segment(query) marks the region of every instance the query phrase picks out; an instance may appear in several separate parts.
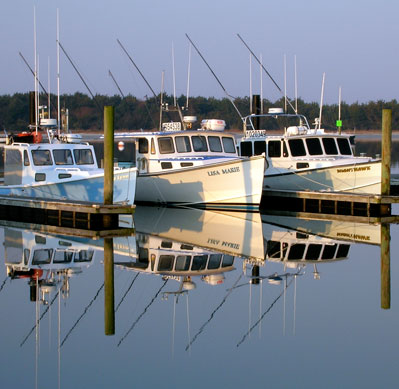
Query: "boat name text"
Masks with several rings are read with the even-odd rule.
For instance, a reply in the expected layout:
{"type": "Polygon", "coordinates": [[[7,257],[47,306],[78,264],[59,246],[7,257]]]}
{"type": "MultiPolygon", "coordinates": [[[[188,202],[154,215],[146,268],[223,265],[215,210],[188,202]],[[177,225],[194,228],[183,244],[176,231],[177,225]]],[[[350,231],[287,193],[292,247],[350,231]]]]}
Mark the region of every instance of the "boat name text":
{"type": "Polygon", "coordinates": [[[371,170],[371,167],[369,166],[365,166],[363,167],[355,167],[345,168],[337,169],[337,173],[345,173],[354,172],[367,171],[371,170]]]}
{"type": "Polygon", "coordinates": [[[208,171],[208,176],[214,176],[224,174],[228,174],[238,172],[240,172],[240,167],[234,167],[225,169],[217,170],[208,171]]]}
{"type": "Polygon", "coordinates": [[[212,238],[208,238],[208,243],[215,246],[228,247],[226,248],[234,249],[238,250],[240,247],[240,245],[236,243],[229,242],[217,240],[212,238]]]}

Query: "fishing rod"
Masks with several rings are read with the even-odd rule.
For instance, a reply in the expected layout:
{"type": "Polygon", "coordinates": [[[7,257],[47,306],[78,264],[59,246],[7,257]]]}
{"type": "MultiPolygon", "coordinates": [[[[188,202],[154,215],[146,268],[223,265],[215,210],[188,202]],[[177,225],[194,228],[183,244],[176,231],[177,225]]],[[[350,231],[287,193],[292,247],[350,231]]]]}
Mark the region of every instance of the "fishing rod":
{"type": "Polygon", "coordinates": [[[236,111],[242,120],[243,120],[243,117],[235,104],[231,95],[229,95],[227,91],[208,63],[203,56],[199,50],[195,45],[188,35],[187,32],[185,35],[197,52],[208,68],[218,83],[221,87],[224,92],[231,102],[236,111]]]}
{"type": "Polygon", "coordinates": [[[125,97],[122,91],[114,77],[110,70],[108,71],[109,75],[115,84],[120,93],[122,97],[122,98],[126,98],[125,97]]]}
{"type": "Polygon", "coordinates": [[[57,41],[59,46],[62,50],[73,67],[89,92],[92,98],[95,102],[101,114],[103,113],[103,110],[90,89],[79,71],[72,60],[67,53],[62,45],[60,41],[57,41]]]}
{"type": "MultiPolygon", "coordinates": [[[[238,38],[239,38],[249,51],[251,54],[255,59],[271,80],[274,84],[283,97],[285,97],[283,92],[277,83],[270,74],[256,55],[251,49],[240,35],[240,34],[237,33],[238,38]]],[[[293,110],[295,113],[296,111],[294,107],[288,99],[287,100],[287,101],[290,106],[293,110]]]]}

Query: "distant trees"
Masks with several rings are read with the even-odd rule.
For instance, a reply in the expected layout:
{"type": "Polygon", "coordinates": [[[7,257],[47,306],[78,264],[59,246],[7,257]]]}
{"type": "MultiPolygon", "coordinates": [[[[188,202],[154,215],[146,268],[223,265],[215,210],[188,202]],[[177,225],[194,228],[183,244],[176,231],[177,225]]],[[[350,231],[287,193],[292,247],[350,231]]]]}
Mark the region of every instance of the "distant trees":
{"type": "MultiPolygon", "coordinates": [[[[72,95],[61,95],[61,107],[69,109],[69,125],[71,129],[81,131],[102,129],[103,112],[102,107],[107,104],[115,107],[115,129],[120,130],[153,129],[159,126],[159,103],[155,97],[142,100],[130,95],[123,98],[117,95],[113,96],[96,95],[94,99],[85,94],[78,92],[72,95]]],[[[342,103],[341,108],[341,115],[344,130],[364,130],[381,128],[382,108],[391,108],[393,113],[392,118],[393,129],[399,129],[399,105],[397,101],[393,100],[389,102],[379,100],[361,104],[357,102],[352,104],[342,103]]],[[[228,129],[242,129],[242,120],[228,98],[217,99],[213,97],[190,97],[189,104],[189,110],[182,113],[186,115],[195,115],[198,119],[198,123],[203,119],[219,118],[225,120],[228,129]]],[[[29,93],[17,93],[13,95],[0,95],[0,127],[10,132],[25,130],[28,126],[29,116],[29,93]]],[[[323,109],[322,126],[326,129],[335,129],[336,121],[338,117],[338,105],[325,105],[323,109]]],[[[314,102],[308,103],[298,99],[298,111],[307,117],[310,123],[319,115],[319,104],[314,102]]],[[[250,97],[242,97],[234,100],[235,105],[243,116],[249,115],[250,97]]],[[[285,102],[281,99],[274,102],[263,100],[265,113],[270,107],[283,107],[285,102]]],[[[55,96],[51,96],[51,117],[56,118],[55,96]]],[[[164,96],[164,101],[172,107],[174,99],[170,96],[164,96]]],[[[176,113],[171,113],[164,119],[177,121],[178,117],[176,113]]],[[[177,103],[183,107],[186,103],[186,96],[180,96],[177,103]]],[[[47,98],[41,95],[41,104],[46,104],[47,98]]]]}

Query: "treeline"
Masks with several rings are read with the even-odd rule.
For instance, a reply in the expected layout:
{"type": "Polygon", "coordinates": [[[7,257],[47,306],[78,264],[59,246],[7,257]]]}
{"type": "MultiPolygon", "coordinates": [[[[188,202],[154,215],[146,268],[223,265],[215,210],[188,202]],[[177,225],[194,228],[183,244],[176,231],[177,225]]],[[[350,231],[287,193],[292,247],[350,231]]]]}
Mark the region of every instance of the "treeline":
{"type": "MultiPolygon", "coordinates": [[[[60,99],[62,108],[67,108],[69,112],[69,128],[77,131],[94,130],[101,130],[103,126],[103,106],[108,105],[114,106],[115,112],[115,129],[122,130],[153,129],[159,127],[159,102],[155,97],[143,100],[130,95],[123,98],[117,95],[113,96],[96,95],[94,99],[82,93],[76,93],[72,95],[62,95],[60,99]]],[[[341,104],[341,117],[343,124],[343,130],[372,130],[381,128],[382,109],[387,108],[392,109],[392,129],[399,129],[399,104],[396,100],[388,101],[379,101],[364,103],[341,104]]],[[[222,119],[226,121],[227,129],[242,129],[242,122],[240,116],[228,98],[217,99],[213,97],[191,97],[189,101],[189,109],[184,111],[182,115],[194,115],[198,117],[198,125],[202,119],[222,119]]],[[[17,94],[0,96],[0,125],[2,129],[11,132],[26,130],[29,123],[29,93],[15,93],[17,94]]],[[[322,127],[326,129],[335,129],[339,106],[335,105],[324,105],[322,112],[322,127]]],[[[307,103],[299,98],[298,103],[298,111],[307,117],[310,125],[318,117],[320,108],[318,103],[307,103]]],[[[234,103],[242,116],[249,115],[250,97],[236,98],[234,103]]],[[[271,107],[284,107],[284,99],[273,102],[264,99],[264,111],[271,107]]],[[[51,117],[57,118],[56,106],[57,97],[52,94],[50,99],[51,117]]],[[[170,121],[178,121],[178,116],[176,112],[172,112],[163,120],[170,121]]],[[[186,102],[186,96],[181,96],[177,99],[179,106],[184,106],[186,102]]],[[[170,96],[164,96],[164,101],[172,107],[174,99],[170,96]]],[[[48,97],[41,94],[40,104],[47,105],[48,97]]]]}

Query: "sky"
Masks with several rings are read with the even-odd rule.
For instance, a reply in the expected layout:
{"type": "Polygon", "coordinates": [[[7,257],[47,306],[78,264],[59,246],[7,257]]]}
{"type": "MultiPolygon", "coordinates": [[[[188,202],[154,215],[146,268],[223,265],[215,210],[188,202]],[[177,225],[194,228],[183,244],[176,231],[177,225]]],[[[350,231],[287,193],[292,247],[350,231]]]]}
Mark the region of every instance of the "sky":
{"type": "MultiPolygon", "coordinates": [[[[115,95],[120,92],[109,74],[110,70],[124,95],[132,94],[137,97],[152,96],[152,92],[116,41],[119,39],[154,91],[160,93],[162,86],[162,75],[164,71],[164,89],[169,94],[199,96],[222,98],[227,94],[233,97],[243,97],[260,93],[264,98],[274,101],[282,96],[285,89],[292,100],[295,96],[295,73],[297,81],[297,96],[308,102],[321,102],[323,73],[325,77],[323,103],[337,105],[340,87],[343,101],[349,103],[382,100],[389,101],[398,97],[399,88],[398,69],[399,3],[395,0],[333,0],[272,1],[266,0],[239,1],[235,0],[174,0],[168,1],[106,0],[0,0],[0,95],[34,90],[33,76],[19,54],[34,68],[34,12],[36,16],[38,71],[42,84],[53,93],[57,93],[57,52],[56,48],[57,8],[59,12],[60,42],[79,71],[93,94],[115,95]],[[277,83],[282,92],[278,90],[240,40],[237,33],[242,37],[277,83]],[[222,84],[223,89],[194,48],[190,49],[187,33],[222,84]]],[[[90,93],[61,49],[60,60],[60,92],[70,94],[77,92],[90,93]]]]}

